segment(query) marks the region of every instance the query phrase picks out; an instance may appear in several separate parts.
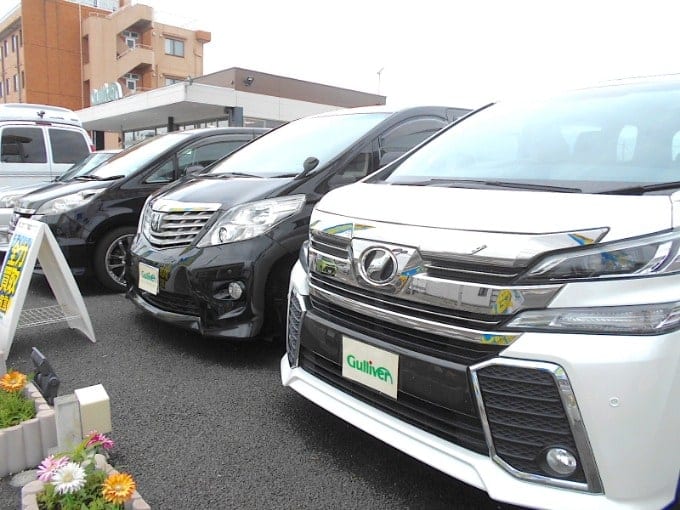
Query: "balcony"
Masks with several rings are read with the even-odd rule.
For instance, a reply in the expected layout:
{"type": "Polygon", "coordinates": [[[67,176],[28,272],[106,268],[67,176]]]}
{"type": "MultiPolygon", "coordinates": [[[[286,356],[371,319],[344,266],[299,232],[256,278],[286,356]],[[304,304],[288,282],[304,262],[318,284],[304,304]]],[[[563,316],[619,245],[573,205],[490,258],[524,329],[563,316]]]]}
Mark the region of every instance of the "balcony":
{"type": "Polygon", "coordinates": [[[127,5],[106,17],[113,22],[115,31],[119,33],[125,30],[132,30],[142,32],[151,25],[153,18],[153,8],[149,6],[141,4],[127,5]]]}
{"type": "Polygon", "coordinates": [[[143,70],[148,67],[153,67],[155,63],[155,56],[152,48],[144,45],[138,45],[118,55],[116,63],[116,75],[121,76],[134,70],[143,70]]]}

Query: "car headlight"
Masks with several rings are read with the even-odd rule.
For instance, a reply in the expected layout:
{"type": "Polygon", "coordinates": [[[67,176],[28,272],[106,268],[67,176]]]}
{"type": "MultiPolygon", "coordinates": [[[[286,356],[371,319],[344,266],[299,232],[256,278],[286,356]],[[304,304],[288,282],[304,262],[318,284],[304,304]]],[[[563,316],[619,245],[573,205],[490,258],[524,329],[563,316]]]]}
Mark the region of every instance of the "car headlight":
{"type": "Polygon", "coordinates": [[[18,192],[8,192],[0,194],[0,208],[10,208],[12,209],[17,206],[19,199],[26,194],[26,191],[22,192],[18,192]]]}
{"type": "Polygon", "coordinates": [[[650,276],[677,272],[680,268],[680,230],[673,230],[658,234],[557,252],[538,259],[517,281],[524,283],[540,283],[595,279],[606,279],[636,276],[650,276]]]}
{"type": "Polygon", "coordinates": [[[45,215],[60,214],[84,205],[88,203],[105,190],[106,189],[99,189],[95,190],[86,190],[57,198],[49,201],[40,206],[36,213],[45,215]]]}
{"type": "Polygon", "coordinates": [[[282,220],[299,212],[305,203],[305,195],[295,195],[291,196],[263,200],[237,206],[225,212],[216,222],[204,236],[197,246],[207,246],[224,244],[253,238],[265,233],[282,220]]]}
{"type": "Polygon", "coordinates": [[[613,334],[626,335],[658,335],[677,329],[680,325],[680,303],[676,302],[651,304],[584,308],[556,308],[540,310],[531,310],[520,313],[505,325],[504,329],[527,331],[543,331],[561,333],[613,334]]]}

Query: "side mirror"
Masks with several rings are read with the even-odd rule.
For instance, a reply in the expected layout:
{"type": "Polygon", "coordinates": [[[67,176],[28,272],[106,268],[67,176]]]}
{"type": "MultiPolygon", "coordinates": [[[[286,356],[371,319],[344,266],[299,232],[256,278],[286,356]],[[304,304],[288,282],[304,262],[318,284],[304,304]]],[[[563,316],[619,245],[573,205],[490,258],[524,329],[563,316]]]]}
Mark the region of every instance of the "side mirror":
{"type": "Polygon", "coordinates": [[[200,173],[205,167],[199,164],[200,165],[193,165],[189,166],[184,169],[184,175],[194,175],[200,173]]]}

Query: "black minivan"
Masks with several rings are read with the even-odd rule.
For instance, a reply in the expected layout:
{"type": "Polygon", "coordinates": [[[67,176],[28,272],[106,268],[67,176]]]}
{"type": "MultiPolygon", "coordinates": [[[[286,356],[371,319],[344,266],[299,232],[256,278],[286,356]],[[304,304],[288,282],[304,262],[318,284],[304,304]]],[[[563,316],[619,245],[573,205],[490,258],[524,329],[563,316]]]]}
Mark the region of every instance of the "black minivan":
{"type": "Polygon", "coordinates": [[[188,170],[197,172],[269,130],[262,128],[225,127],[200,129],[174,132],[150,138],[121,152],[90,172],[67,182],[56,182],[26,195],[19,199],[10,220],[9,230],[11,234],[20,217],[43,221],[49,225],[74,275],[94,275],[107,288],[121,293],[125,288],[123,274],[125,257],[130,240],[135,233],[144,202],[151,193],[183,176],[188,170]]]}
{"type": "Polygon", "coordinates": [[[311,211],[318,200],[329,190],[357,181],[397,158],[469,110],[444,107],[418,107],[396,110],[385,107],[370,107],[340,110],[308,117],[291,122],[270,132],[198,175],[174,184],[151,196],[145,207],[138,232],[132,243],[126,273],[129,297],[139,308],[160,319],[207,336],[237,339],[272,336],[280,331],[285,315],[289,273],[307,236],[311,211]]]}

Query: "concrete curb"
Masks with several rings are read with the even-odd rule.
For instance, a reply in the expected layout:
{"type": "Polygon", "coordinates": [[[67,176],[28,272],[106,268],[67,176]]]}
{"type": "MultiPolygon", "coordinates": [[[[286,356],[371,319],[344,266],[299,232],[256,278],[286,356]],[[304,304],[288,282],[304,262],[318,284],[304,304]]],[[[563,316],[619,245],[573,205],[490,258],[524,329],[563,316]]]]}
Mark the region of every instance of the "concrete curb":
{"type": "Polygon", "coordinates": [[[47,456],[50,449],[57,446],[55,411],[48,405],[40,392],[32,383],[28,383],[23,393],[35,402],[36,415],[33,419],[27,420],[15,426],[0,429],[0,477],[16,473],[36,466],[47,456]]]}

